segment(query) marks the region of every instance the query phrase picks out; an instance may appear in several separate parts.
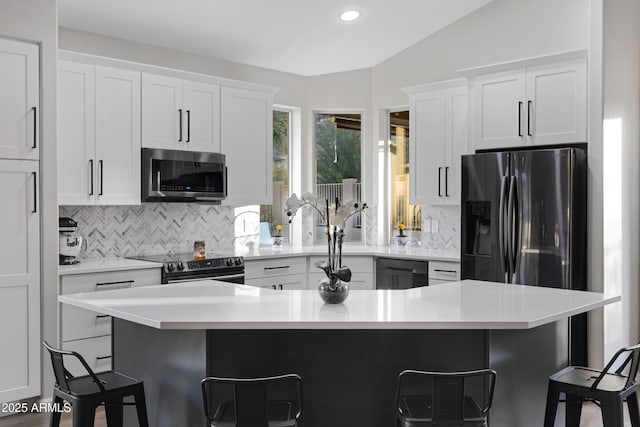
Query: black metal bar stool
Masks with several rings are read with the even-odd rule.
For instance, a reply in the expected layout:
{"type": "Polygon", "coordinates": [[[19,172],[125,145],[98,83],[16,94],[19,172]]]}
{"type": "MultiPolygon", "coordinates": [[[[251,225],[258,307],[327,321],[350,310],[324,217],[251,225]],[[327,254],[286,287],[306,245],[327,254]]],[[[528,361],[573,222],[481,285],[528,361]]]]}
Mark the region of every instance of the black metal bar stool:
{"type": "Polygon", "coordinates": [[[297,373],[277,376],[257,378],[234,378],[206,377],[201,382],[204,411],[212,427],[296,427],[302,412],[302,403],[301,378],[297,373]]]}
{"type": "Polygon", "coordinates": [[[418,427],[435,425],[445,427],[452,426],[487,427],[487,415],[492,403],[497,373],[493,370],[487,368],[482,370],[446,373],[406,370],[399,374],[396,393],[397,425],[403,427],[418,427]],[[477,396],[475,400],[470,394],[471,389],[477,396]],[[474,384],[468,384],[474,378],[474,384]]]}
{"type": "Polygon", "coordinates": [[[601,408],[604,427],[623,427],[623,404],[626,399],[633,427],[640,427],[640,420],[637,391],[638,384],[636,379],[640,358],[640,344],[620,349],[611,359],[602,371],[584,367],[570,366],[550,376],[548,386],[547,400],[544,423],[544,427],[553,427],[560,398],[560,393],[565,393],[566,399],[567,427],[579,426],[583,401],[594,401],[601,408]],[[614,372],[610,372],[622,359],[626,357],[623,363],[614,372]],[[628,375],[623,374],[628,365],[628,375]]]}
{"type": "MultiPolygon", "coordinates": [[[[108,427],[123,427],[123,405],[129,404],[122,402],[124,398],[130,396],[134,398],[140,427],[148,427],[148,421],[145,400],[143,383],[113,370],[95,374],[82,356],[76,352],[53,348],[45,340],[42,345],[49,351],[56,381],[53,393],[55,406],[62,406],[63,400],[71,403],[73,410],[73,427],[89,427],[94,425],[95,410],[98,405],[104,404],[108,427]],[[76,357],[87,371],[87,375],[74,377],[64,366],[64,356],[76,357]]],[[[61,413],[56,411],[51,414],[50,427],[58,427],[60,423],[61,413]]]]}

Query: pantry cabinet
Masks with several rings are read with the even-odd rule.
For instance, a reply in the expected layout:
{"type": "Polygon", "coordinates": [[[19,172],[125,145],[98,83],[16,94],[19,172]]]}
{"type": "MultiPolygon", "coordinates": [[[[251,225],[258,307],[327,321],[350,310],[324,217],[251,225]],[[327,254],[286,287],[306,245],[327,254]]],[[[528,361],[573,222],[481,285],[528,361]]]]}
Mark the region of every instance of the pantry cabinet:
{"type": "Polygon", "coordinates": [[[39,105],[39,50],[38,45],[20,41],[0,38],[0,69],[1,73],[0,86],[0,158],[11,159],[28,159],[35,160],[39,159],[40,129],[38,125],[40,112],[39,105]]]}
{"type": "Polygon", "coordinates": [[[123,205],[140,203],[140,72],[65,61],[59,61],[58,84],[58,178],[59,205],[123,205]]]}
{"type": "Polygon", "coordinates": [[[460,187],[460,155],[468,153],[467,116],[467,87],[464,78],[448,81],[411,87],[403,89],[410,97],[410,203],[415,204],[425,204],[438,205],[459,203],[460,187]]]}
{"type": "Polygon", "coordinates": [[[0,197],[3,203],[2,218],[0,226],[0,338],[3,347],[0,353],[0,402],[8,402],[40,395],[40,233],[39,229],[40,217],[39,192],[39,162],[31,160],[8,160],[0,159],[0,197]]]}
{"type": "Polygon", "coordinates": [[[586,142],[587,128],[587,67],[586,58],[554,62],[542,59],[543,64],[537,65],[533,62],[526,62],[527,66],[494,73],[483,74],[481,68],[473,71],[479,75],[473,77],[472,82],[474,102],[474,137],[475,149],[488,149],[586,142]]]}
{"type": "Polygon", "coordinates": [[[168,76],[143,73],[142,78],[142,147],[201,151],[212,152],[220,152],[220,85],[193,81],[168,76]]]}

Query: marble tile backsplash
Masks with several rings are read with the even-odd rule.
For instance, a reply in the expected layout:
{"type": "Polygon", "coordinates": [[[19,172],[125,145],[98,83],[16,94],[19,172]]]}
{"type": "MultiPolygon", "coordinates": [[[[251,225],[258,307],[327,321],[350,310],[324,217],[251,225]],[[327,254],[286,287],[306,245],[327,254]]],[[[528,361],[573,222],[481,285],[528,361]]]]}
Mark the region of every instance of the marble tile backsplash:
{"type": "MultiPolygon", "coordinates": [[[[176,203],[154,203],[135,206],[60,206],[59,215],[73,218],[79,223],[78,232],[86,238],[87,246],[80,258],[104,258],[192,252],[194,240],[205,240],[209,252],[230,252],[259,245],[259,211],[257,206],[238,208],[198,204],[176,203]]],[[[459,251],[460,233],[459,227],[460,219],[459,206],[423,206],[423,223],[422,246],[426,248],[445,251],[459,251]],[[429,232],[435,219],[437,223],[438,232],[429,232]]],[[[364,245],[375,245],[378,237],[377,226],[377,208],[372,206],[365,210],[364,245]]],[[[302,211],[302,246],[313,246],[313,217],[310,212],[302,211]]]]}

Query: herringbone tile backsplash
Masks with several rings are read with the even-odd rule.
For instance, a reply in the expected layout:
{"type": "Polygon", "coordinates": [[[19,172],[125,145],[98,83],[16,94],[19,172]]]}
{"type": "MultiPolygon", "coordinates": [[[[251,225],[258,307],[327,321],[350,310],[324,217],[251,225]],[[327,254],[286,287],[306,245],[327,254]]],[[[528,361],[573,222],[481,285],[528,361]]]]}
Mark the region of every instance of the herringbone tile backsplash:
{"type": "MultiPolygon", "coordinates": [[[[102,258],[179,253],[193,252],[193,241],[198,240],[206,240],[207,250],[214,252],[230,252],[234,250],[235,242],[234,221],[237,213],[234,208],[208,205],[179,203],[173,204],[155,203],[136,206],[60,206],[59,215],[69,217],[78,222],[78,232],[87,239],[87,247],[81,258],[102,258]]],[[[245,233],[244,239],[250,234],[257,239],[257,225],[258,221],[256,217],[253,233],[245,233]]]]}
{"type": "MultiPolygon", "coordinates": [[[[194,240],[205,240],[208,252],[232,253],[236,249],[257,247],[259,243],[259,210],[257,206],[237,208],[199,204],[173,203],[152,203],[135,206],[60,206],[59,211],[60,216],[71,217],[79,223],[78,232],[87,239],[87,250],[81,254],[80,258],[107,258],[192,252],[194,240]]],[[[423,221],[434,219],[439,221],[438,233],[422,233],[422,247],[445,251],[458,250],[460,238],[459,231],[460,214],[458,206],[438,207],[423,206],[423,221]]],[[[373,206],[366,210],[365,244],[374,245],[377,240],[377,208],[373,206]]],[[[313,219],[310,215],[302,215],[302,246],[313,246],[313,219]]]]}

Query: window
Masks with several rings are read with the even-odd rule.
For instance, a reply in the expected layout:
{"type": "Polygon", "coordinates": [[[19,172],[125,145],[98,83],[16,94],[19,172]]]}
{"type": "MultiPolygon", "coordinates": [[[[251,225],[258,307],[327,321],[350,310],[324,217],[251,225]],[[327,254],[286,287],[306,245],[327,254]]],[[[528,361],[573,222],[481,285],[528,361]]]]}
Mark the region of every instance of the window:
{"type": "Polygon", "coordinates": [[[398,224],[403,224],[405,232],[410,242],[421,242],[421,206],[409,204],[409,183],[410,179],[409,160],[409,111],[398,111],[389,113],[389,159],[390,163],[389,168],[389,211],[391,244],[398,234],[398,224]]]}
{"type": "MultiPolygon", "coordinates": [[[[315,147],[316,169],[316,192],[321,200],[326,199],[333,205],[337,201],[341,203],[353,200],[361,203],[361,131],[362,127],[361,114],[357,113],[315,113],[315,147]]],[[[362,218],[361,214],[353,217],[347,222],[344,242],[362,242],[362,218]]],[[[317,245],[325,242],[324,229],[319,221],[316,221],[316,229],[314,235],[314,240],[317,245]]]]}
{"type": "Polygon", "coordinates": [[[284,203],[289,196],[290,188],[290,131],[291,113],[288,111],[283,111],[274,109],[273,114],[273,205],[260,205],[260,221],[268,223],[272,237],[276,235],[276,226],[281,224],[282,228],[281,234],[283,237],[284,242],[290,242],[290,229],[284,208],[284,203]]]}

